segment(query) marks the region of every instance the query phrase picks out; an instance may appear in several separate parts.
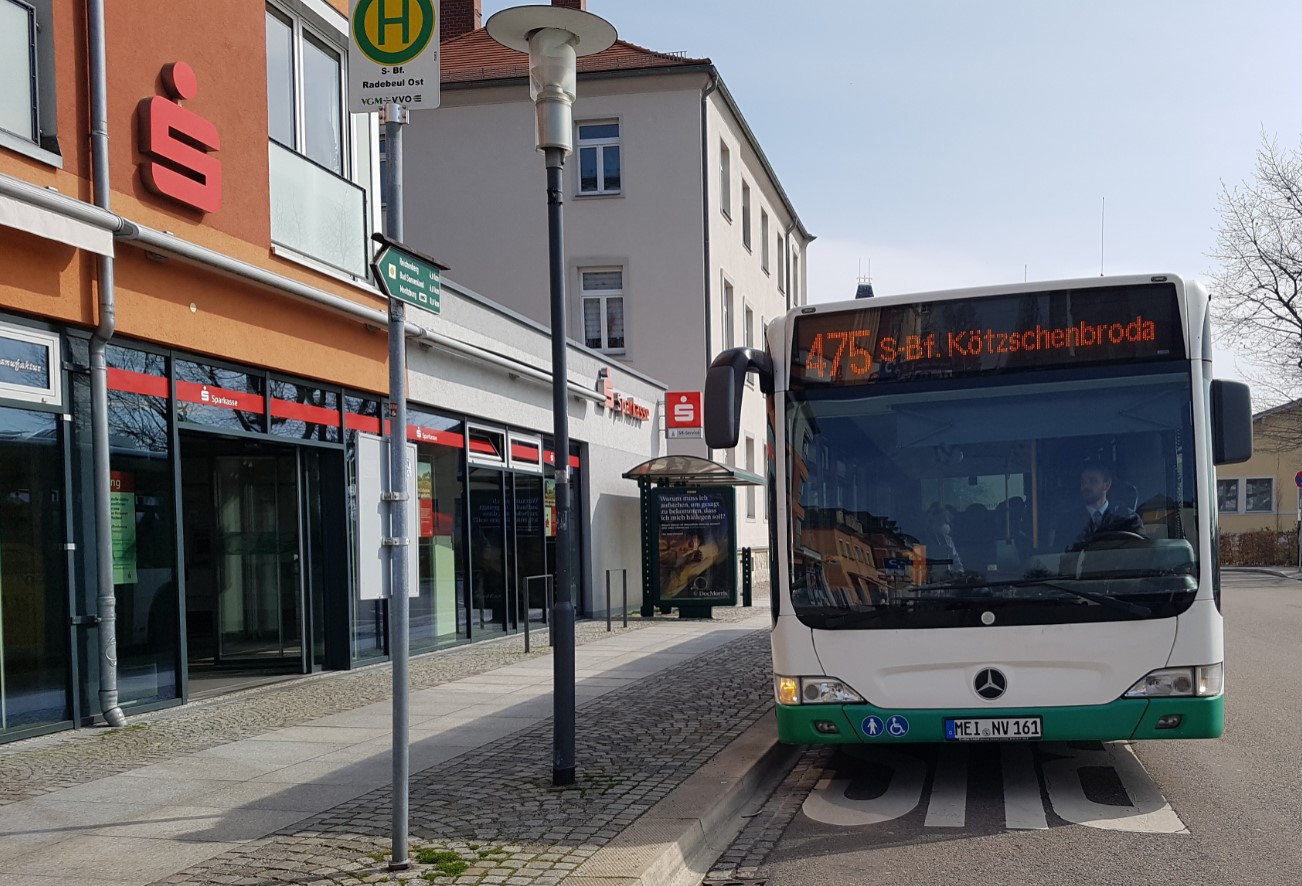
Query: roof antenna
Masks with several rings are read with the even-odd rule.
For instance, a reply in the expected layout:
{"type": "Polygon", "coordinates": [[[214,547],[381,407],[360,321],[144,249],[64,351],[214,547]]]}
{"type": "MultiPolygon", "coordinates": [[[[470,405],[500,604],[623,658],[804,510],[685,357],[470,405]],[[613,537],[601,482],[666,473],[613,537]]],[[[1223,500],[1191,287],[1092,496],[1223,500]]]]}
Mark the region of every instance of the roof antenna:
{"type": "Polygon", "coordinates": [[[874,297],[874,293],[871,280],[871,259],[870,257],[868,265],[869,269],[868,277],[863,276],[862,271],[862,260],[860,260],[860,275],[858,279],[858,285],[856,290],[855,297],[857,299],[874,297]]]}
{"type": "Polygon", "coordinates": [[[1104,276],[1104,236],[1106,209],[1106,199],[1105,195],[1102,200],[1100,227],[1100,277],[1104,276]]]}

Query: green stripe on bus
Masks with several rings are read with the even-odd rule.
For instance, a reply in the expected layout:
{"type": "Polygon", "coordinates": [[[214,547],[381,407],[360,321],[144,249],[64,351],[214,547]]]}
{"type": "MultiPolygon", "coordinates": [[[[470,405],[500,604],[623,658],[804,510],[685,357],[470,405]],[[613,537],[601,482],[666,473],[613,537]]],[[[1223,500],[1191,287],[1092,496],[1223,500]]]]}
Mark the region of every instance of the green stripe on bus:
{"type": "Polygon", "coordinates": [[[1004,709],[885,709],[867,705],[776,705],[779,740],[796,745],[858,743],[873,744],[946,742],[944,721],[951,718],[1042,717],[1043,741],[1219,738],[1223,729],[1224,698],[1121,699],[1105,705],[1004,709]],[[908,734],[897,737],[885,732],[869,738],[861,728],[866,718],[875,717],[884,723],[895,715],[908,721],[908,734]],[[1180,726],[1157,729],[1160,717],[1181,714],[1180,726]],[[820,731],[819,723],[824,731],[834,724],[836,732],[820,731]]]}

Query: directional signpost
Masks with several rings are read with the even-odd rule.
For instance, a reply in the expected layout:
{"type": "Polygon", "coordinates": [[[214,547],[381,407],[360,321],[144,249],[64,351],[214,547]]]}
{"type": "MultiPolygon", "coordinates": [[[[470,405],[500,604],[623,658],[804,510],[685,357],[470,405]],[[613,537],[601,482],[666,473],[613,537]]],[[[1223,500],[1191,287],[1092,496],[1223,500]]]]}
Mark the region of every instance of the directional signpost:
{"type": "Polygon", "coordinates": [[[383,245],[373,261],[373,268],[378,284],[388,296],[435,313],[439,313],[441,304],[441,271],[448,269],[444,265],[413,250],[409,247],[402,246],[377,233],[372,238],[383,245]]]}

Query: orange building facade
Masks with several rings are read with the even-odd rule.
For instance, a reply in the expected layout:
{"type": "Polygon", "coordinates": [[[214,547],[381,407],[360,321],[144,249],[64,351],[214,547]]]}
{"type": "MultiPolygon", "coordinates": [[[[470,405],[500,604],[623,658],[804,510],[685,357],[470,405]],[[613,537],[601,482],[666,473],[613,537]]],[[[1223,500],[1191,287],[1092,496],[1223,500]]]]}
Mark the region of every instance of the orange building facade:
{"type": "MultiPolygon", "coordinates": [[[[387,377],[386,300],[369,279],[371,232],[380,229],[378,122],[346,111],[346,1],[280,0],[263,3],[0,0],[0,57],[27,58],[31,76],[0,65],[0,526],[0,741],[166,706],[273,675],[352,666],[387,655],[384,602],[358,590],[355,548],[357,435],[383,433],[387,377]]],[[[545,571],[554,552],[543,520],[553,460],[541,421],[515,428],[433,395],[412,404],[407,435],[418,453],[421,598],[412,601],[414,651],[515,631],[534,609],[514,596],[514,572],[545,571]]],[[[655,455],[650,423],[637,428],[629,459],[655,455]]],[[[586,459],[580,420],[570,465],[586,459]]],[[[592,401],[582,407],[622,434],[592,401]]],[[[656,386],[629,380],[645,402],[656,386]]],[[[546,401],[543,387],[521,396],[546,401]]]]}

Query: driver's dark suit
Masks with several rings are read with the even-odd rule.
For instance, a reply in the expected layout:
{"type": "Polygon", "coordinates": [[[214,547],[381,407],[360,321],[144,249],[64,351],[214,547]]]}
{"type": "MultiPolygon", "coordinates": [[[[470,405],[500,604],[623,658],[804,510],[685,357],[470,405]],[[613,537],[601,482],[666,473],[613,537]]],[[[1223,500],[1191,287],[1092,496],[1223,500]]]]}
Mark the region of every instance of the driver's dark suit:
{"type": "Polygon", "coordinates": [[[1102,512],[1097,515],[1084,505],[1077,506],[1064,513],[1056,524],[1054,539],[1054,548],[1061,550],[1074,549],[1102,533],[1121,531],[1143,533],[1142,519],[1133,510],[1114,502],[1108,502],[1102,512]]]}

